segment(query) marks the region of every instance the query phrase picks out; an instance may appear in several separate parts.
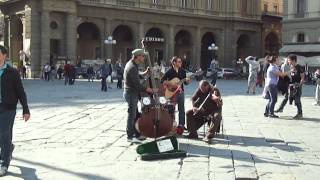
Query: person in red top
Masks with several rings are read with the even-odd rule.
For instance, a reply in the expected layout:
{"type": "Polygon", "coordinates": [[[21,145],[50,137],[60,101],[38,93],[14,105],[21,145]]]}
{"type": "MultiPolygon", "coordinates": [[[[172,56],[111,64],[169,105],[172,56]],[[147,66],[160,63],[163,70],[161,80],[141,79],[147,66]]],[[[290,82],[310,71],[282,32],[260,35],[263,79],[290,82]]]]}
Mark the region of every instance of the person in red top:
{"type": "Polygon", "coordinates": [[[67,60],[64,67],[64,74],[65,80],[65,84],[66,86],[68,82],[69,83],[70,78],[71,74],[71,66],[68,62],[67,60]]]}

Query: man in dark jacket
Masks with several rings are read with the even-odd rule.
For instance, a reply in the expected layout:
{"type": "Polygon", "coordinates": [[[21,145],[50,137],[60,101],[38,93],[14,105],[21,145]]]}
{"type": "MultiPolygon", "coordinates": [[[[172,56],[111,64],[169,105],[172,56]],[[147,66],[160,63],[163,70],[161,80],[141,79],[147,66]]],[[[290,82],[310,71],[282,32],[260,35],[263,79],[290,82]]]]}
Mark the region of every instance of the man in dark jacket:
{"type": "Polygon", "coordinates": [[[203,80],[199,82],[199,86],[195,92],[192,97],[192,102],[193,108],[186,113],[187,117],[187,127],[189,131],[188,138],[193,138],[197,139],[198,137],[197,130],[207,121],[209,122],[210,126],[206,135],[204,139],[205,142],[209,142],[214,136],[216,132],[219,132],[220,125],[222,117],[221,112],[222,114],[222,101],[221,97],[220,92],[217,88],[209,84],[209,81],[203,80]]]}
{"type": "MultiPolygon", "coordinates": [[[[127,117],[127,126],[126,130],[127,134],[127,140],[128,142],[137,143],[142,142],[139,140],[143,139],[140,135],[135,128],[135,120],[137,116],[138,102],[140,93],[143,92],[152,93],[153,91],[152,89],[141,84],[140,83],[140,73],[138,67],[139,64],[144,64],[145,54],[143,49],[136,49],[132,51],[132,58],[129,60],[125,66],[124,71],[124,91],[123,95],[126,101],[128,106],[127,117]]],[[[149,71],[145,71],[143,74],[144,76],[149,71]]]]}
{"type": "Polygon", "coordinates": [[[18,100],[19,100],[22,106],[23,110],[23,120],[28,121],[30,117],[29,107],[28,108],[26,95],[19,75],[18,71],[7,64],[5,62],[8,52],[5,47],[0,45],[0,91],[1,95],[0,104],[0,141],[1,153],[0,157],[1,163],[0,172],[0,176],[6,175],[11,160],[14,147],[12,143],[12,132],[16,111],[18,100]]]}

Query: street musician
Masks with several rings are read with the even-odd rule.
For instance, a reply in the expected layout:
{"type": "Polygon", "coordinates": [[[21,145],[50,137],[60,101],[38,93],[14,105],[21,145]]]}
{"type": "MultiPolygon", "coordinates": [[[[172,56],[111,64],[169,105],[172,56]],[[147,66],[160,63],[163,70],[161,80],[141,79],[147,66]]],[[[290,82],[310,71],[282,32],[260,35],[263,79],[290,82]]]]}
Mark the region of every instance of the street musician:
{"type": "Polygon", "coordinates": [[[183,132],[184,127],[185,123],[185,116],[184,99],[185,97],[183,84],[188,85],[191,81],[191,79],[187,78],[186,75],[186,70],[182,68],[182,62],[181,58],[174,56],[171,61],[172,67],[167,70],[164,75],[161,79],[161,81],[167,90],[171,88],[171,86],[172,86],[176,86],[172,92],[173,95],[168,98],[173,98],[177,104],[178,105],[179,117],[179,123],[178,127],[179,131],[183,132]],[[171,82],[175,80],[179,81],[173,85],[172,84],[171,82]]]}
{"type": "Polygon", "coordinates": [[[211,86],[209,82],[205,80],[199,81],[199,86],[192,97],[192,102],[193,108],[186,113],[187,119],[187,128],[189,132],[188,138],[197,139],[198,137],[197,131],[204,123],[209,122],[210,125],[206,134],[203,140],[206,142],[210,142],[210,141],[219,130],[222,117],[222,101],[220,92],[218,88],[211,86]]]}

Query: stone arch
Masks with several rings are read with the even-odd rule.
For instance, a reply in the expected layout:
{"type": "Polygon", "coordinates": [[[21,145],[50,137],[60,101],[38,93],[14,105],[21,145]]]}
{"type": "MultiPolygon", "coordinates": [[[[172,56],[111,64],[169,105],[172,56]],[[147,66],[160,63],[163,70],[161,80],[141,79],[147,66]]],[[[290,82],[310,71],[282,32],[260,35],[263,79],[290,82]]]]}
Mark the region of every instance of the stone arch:
{"type": "Polygon", "coordinates": [[[83,22],[78,26],[77,31],[78,40],[77,45],[77,52],[78,58],[80,55],[80,59],[101,59],[101,38],[100,31],[97,25],[91,22],[83,22]]]}
{"type": "Polygon", "coordinates": [[[242,60],[249,55],[250,55],[250,52],[251,40],[249,36],[250,35],[245,34],[241,34],[238,39],[237,42],[237,59],[241,58],[242,60]]]}
{"type": "Polygon", "coordinates": [[[160,28],[155,27],[152,27],[146,32],[145,36],[145,40],[147,44],[148,49],[150,56],[151,63],[157,63],[160,65],[161,62],[164,61],[165,38],[165,36],[163,32],[160,28]]]}
{"type": "Polygon", "coordinates": [[[270,32],[265,38],[265,45],[264,43],[265,53],[267,54],[278,55],[279,53],[280,45],[279,38],[277,34],[273,32],[270,32]]]}
{"type": "Polygon", "coordinates": [[[216,52],[215,52],[212,50],[208,50],[208,47],[213,43],[217,44],[216,43],[216,41],[214,33],[210,32],[206,32],[202,37],[201,42],[201,59],[200,66],[203,70],[207,70],[207,69],[209,66],[212,59],[213,58],[217,59],[216,56],[216,52]]]}
{"type": "Polygon", "coordinates": [[[177,56],[182,58],[183,62],[183,66],[184,68],[188,68],[189,67],[191,63],[192,53],[192,37],[190,32],[186,30],[180,30],[175,36],[175,41],[174,54],[177,56]]]}
{"type": "Polygon", "coordinates": [[[115,47],[113,49],[112,47],[114,59],[115,58],[118,59],[125,60],[124,62],[128,61],[131,57],[131,53],[134,48],[134,38],[132,29],[127,25],[119,25],[113,30],[112,35],[114,40],[116,40],[116,44],[112,45],[115,47]]]}

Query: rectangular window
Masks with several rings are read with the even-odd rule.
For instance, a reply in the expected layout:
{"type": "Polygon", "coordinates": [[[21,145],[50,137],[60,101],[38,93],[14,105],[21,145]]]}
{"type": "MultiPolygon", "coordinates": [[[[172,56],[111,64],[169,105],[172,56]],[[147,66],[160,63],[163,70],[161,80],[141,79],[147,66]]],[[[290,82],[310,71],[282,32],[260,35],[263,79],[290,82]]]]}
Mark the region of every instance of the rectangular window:
{"type": "Polygon", "coordinates": [[[305,11],[305,0],[298,0],[297,3],[297,13],[304,13],[305,11]]]}
{"type": "Polygon", "coordinates": [[[268,12],[268,4],[264,4],[264,12],[268,12]]]}
{"type": "Polygon", "coordinates": [[[212,9],[212,0],[207,0],[207,9],[212,9]]]}
{"type": "Polygon", "coordinates": [[[246,14],[247,10],[247,0],[242,0],[241,3],[242,1],[241,8],[241,12],[245,12],[246,14]]]}
{"type": "Polygon", "coordinates": [[[277,14],[278,10],[278,6],[276,5],[274,5],[274,12],[276,12],[277,14]]]}
{"type": "Polygon", "coordinates": [[[182,8],[186,8],[187,6],[187,0],[181,0],[181,6],[182,8]]]}

